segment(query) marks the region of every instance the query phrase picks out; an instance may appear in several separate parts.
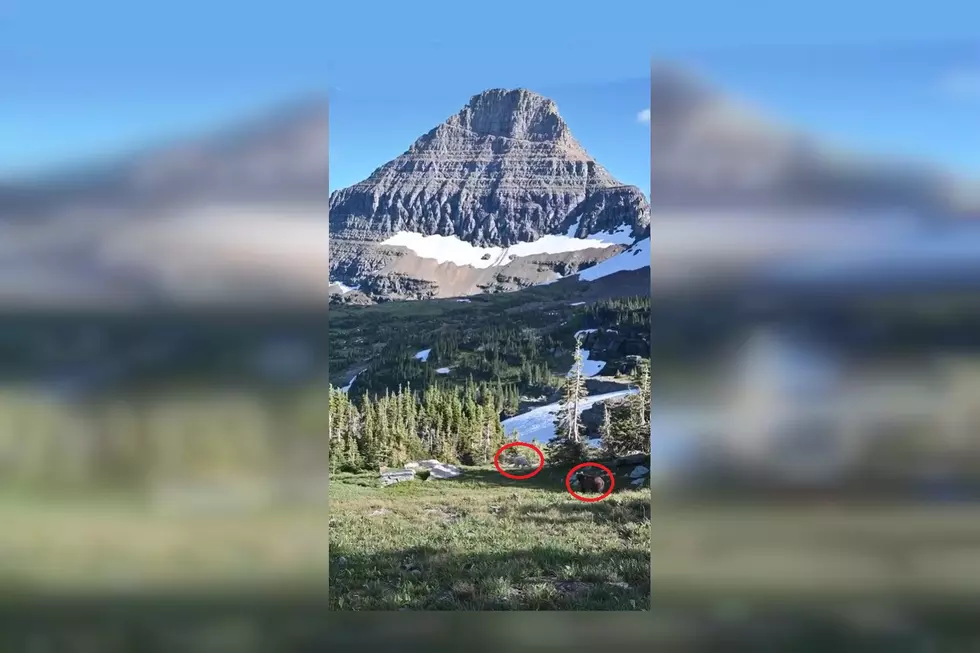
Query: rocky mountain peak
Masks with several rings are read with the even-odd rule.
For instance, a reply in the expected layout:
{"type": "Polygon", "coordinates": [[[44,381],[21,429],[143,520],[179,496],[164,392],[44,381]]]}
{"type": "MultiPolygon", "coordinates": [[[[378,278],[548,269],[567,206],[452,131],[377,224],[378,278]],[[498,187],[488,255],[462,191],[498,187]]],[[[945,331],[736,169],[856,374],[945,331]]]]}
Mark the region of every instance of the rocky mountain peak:
{"type": "Polygon", "coordinates": [[[647,205],[638,189],[619,183],[577,143],[552,100],[526,89],[496,89],[474,95],[457,113],[416,140],[405,153],[375,170],[366,180],[332,193],[330,204],[331,240],[377,240],[402,230],[427,235],[452,236],[478,246],[506,246],[535,240],[549,234],[564,234],[575,224],[578,237],[626,225],[640,234],[647,227],[647,205]]]}
{"type": "Polygon", "coordinates": [[[473,96],[461,111],[447,121],[448,125],[471,131],[482,136],[493,136],[532,141],[558,141],[568,136],[568,128],[558,112],[556,104],[550,99],[526,89],[521,88],[512,90],[502,89],[491,89],[473,96]]]}
{"type": "Polygon", "coordinates": [[[383,245],[396,234],[450,238],[440,244],[449,250],[469,251],[468,247],[505,248],[551,236],[588,240],[600,232],[619,239],[619,248],[649,233],[649,207],[639,188],[622,184],[589,155],[573,136],[553,100],[528,90],[493,88],[473,96],[458,112],[417,139],[406,152],[376,169],[367,179],[330,194],[330,279],[379,297],[416,297],[515,288],[547,280],[615,254],[618,247],[570,245],[547,245],[559,249],[515,259],[513,263],[490,264],[495,254],[488,252],[476,263],[454,262],[450,268],[443,268],[428,244],[424,253],[405,244],[397,251],[383,245]]]}

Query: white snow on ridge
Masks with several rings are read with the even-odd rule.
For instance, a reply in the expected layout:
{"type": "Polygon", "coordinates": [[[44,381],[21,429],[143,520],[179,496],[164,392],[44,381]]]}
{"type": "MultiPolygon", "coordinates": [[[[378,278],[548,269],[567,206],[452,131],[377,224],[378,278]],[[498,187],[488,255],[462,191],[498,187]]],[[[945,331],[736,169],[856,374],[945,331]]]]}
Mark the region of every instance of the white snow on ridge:
{"type": "Polygon", "coordinates": [[[586,302],[582,301],[578,302],[575,302],[568,305],[570,306],[581,306],[586,304],[586,302]]]}
{"type": "Polygon", "coordinates": [[[383,245],[405,247],[420,257],[434,260],[439,263],[450,262],[459,266],[469,266],[480,269],[507,265],[518,257],[545,254],[559,254],[595,248],[603,248],[624,244],[622,227],[612,232],[591,235],[587,238],[576,238],[565,235],[548,235],[531,242],[523,242],[506,248],[496,247],[477,247],[454,236],[426,235],[414,232],[400,231],[381,243],[383,245]]]}
{"type": "MultiPolygon", "coordinates": [[[[502,421],[505,432],[509,437],[516,429],[522,442],[531,442],[536,439],[546,443],[555,437],[554,424],[554,419],[560,405],[555,403],[538,407],[526,413],[502,421]]],[[[585,399],[579,407],[580,412],[592,407],[596,402],[612,399],[636,393],[636,389],[631,389],[591,396],[585,399]]]]}
{"type": "Polygon", "coordinates": [[[590,333],[595,333],[599,330],[595,328],[590,328],[592,329],[584,329],[580,330],[575,333],[575,338],[577,338],[583,335],[592,334],[590,333]]]}
{"type": "Polygon", "coordinates": [[[441,367],[443,368],[438,368],[436,371],[437,374],[449,374],[452,368],[448,367],[441,367]]]}
{"type": "Polygon", "coordinates": [[[337,286],[341,290],[341,294],[346,294],[352,291],[359,289],[359,285],[357,286],[347,286],[341,282],[337,281],[334,281],[330,284],[337,286]]]}
{"type": "Polygon", "coordinates": [[[592,281],[618,272],[636,270],[650,266],[650,238],[645,238],[623,252],[611,258],[605,260],[592,267],[578,273],[579,278],[584,281],[592,281]]]}
{"type": "Polygon", "coordinates": [[[418,352],[414,356],[415,359],[425,362],[428,360],[429,355],[431,352],[431,348],[429,349],[425,349],[418,352]]]}

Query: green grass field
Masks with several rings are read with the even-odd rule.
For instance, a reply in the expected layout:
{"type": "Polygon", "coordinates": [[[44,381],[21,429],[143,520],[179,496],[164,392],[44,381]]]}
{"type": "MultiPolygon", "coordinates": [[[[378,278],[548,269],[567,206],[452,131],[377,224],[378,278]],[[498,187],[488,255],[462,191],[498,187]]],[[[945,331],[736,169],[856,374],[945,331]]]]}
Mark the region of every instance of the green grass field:
{"type": "Polygon", "coordinates": [[[620,490],[626,484],[621,479],[614,495],[595,503],[575,501],[564,489],[564,473],[547,469],[527,481],[508,480],[492,468],[464,468],[464,474],[454,479],[415,481],[378,488],[376,475],[336,475],[331,483],[330,578],[330,607],[342,610],[647,610],[650,602],[650,490],[620,490]]]}
{"type": "Polygon", "coordinates": [[[374,475],[335,475],[330,485],[330,505],[292,505],[240,511],[189,513],[153,510],[131,499],[74,497],[53,500],[6,492],[0,496],[0,598],[5,606],[25,610],[41,601],[75,596],[89,603],[131,597],[211,597],[269,601],[291,596],[318,610],[516,610],[646,610],[652,602],[656,619],[739,620],[784,612],[800,624],[836,615],[861,630],[884,619],[920,629],[941,623],[980,600],[980,509],[973,505],[749,505],[677,506],[655,501],[651,514],[650,491],[622,491],[594,505],[573,501],[561,487],[560,473],[546,470],[530,481],[509,481],[491,469],[468,468],[459,480],[418,481],[380,488],[374,475]]]}

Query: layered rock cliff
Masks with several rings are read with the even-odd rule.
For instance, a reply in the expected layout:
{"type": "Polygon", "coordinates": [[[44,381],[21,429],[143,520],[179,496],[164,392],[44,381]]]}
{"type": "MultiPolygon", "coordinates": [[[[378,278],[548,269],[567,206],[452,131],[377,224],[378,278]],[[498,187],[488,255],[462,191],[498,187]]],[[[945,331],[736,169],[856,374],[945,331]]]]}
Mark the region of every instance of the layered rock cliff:
{"type": "MultiPolygon", "coordinates": [[[[552,100],[524,89],[509,90],[493,89],[473,96],[465,108],[415,141],[405,153],[375,170],[367,179],[330,195],[331,268],[339,281],[355,282],[364,275],[383,273],[385,263],[368,243],[377,243],[398,232],[453,237],[477,247],[508,247],[556,234],[580,239],[602,232],[617,232],[632,241],[649,233],[648,204],[638,188],[619,183],[578,144],[552,100]]],[[[614,248],[589,262],[620,251],[614,248]]]]}

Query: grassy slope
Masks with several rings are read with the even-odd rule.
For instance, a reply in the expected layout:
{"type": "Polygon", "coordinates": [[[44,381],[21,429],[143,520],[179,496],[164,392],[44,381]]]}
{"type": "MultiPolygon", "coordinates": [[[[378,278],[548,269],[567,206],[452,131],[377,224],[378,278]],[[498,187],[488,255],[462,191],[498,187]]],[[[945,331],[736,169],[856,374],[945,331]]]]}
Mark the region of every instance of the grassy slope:
{"type": "Polygon", "coordinates": [[[155,513],[134,502],[78,497],[55,502],[4,494],[0,499],[0,594],[5,603],[16,594],[110,596],[117,592],[151,595],[168,590],[185,595],[194,591],[248,590],[240,596],[272,597],[295,590],[325,597],[327,573],[332,608],[616,608],[647,608],[650,594],[651,558],[655,605],[670,607],[795,602],[815,611],[890,600],[912,604],[980,599],[980,572],[974,563],[980,550],[980,513],[975,505],[941,507],[897,505],[807,506],[741,505],[686,507],[655,503],[651,512],[649,490],[618,492],[597,504],[575,502],[561,489],[557,474],[520,482],[506,480],[494,470],[467,468],[464,479],[408,483],[377,489],[373,475],[338,475],[331,484],[329,514],[325,505],[200,515],[155,513]]]}
{"type": "MultiPolygon", "coordinates": [[[[21,638],[82,637],[99,651],[133,650],[120,629],[121,614],[155,623],[155,633],[166,640],[184,629],[209,636],[206,644],[178,638],[166,650],[208,651],[295,650],[271,645],[301,632],[320,635],[337,634],[355,615],[331,622],[325,608],[574,608],[648,606],[652,556],[652,612],[625,631],[640,641],[663,627],[695,638],[739,634],[769,648],[746,646],[744,650],[843,650],[840,640],[810,642],[822,627],[853,637],[883,629],[905,634],[944,630],[948,637],[976,635],[980,576],[975,562],[980,546],[980,516],[976,506],[922,507],[892,505],[810,506],[739,505],[684,507],[649,502],[649,492],[628,492],[591,505],[571,501],[561,492],[523,482],[519,488],[489,470],[467,470],[467,479],[373,488],[371,476],[339,476],[331,486],[330,516],[325,506],[225,515],[158,515],[133,502],[72,498],[56,503],[0,494],[0,617],[8,617],[0,633],[0,650],[26,650],[21,638]],[[183,611],[161,610],[153,599],[166,592],[183,611]],[[72,608],[44,600],[67,595],[85,597],[72,608]],[[234,633],[227,632],[229,613],[240,615],[234,633]],[[362,549],[359,557],[344,551],[354,539],[362,549]],[[228,635],[229,641],[220,645],[213,637],[228,635]],[[203,589],[201,602],[188,600],[203,589]]],[[[574,642],[560,636],[590,615],[577,613],[575,624],[562,622],[561,633],[547,633],[547,642],[604,644],[580,632],[574,642]]],[[[512,642],[499,632],[474,630],[471,634],[498,647],[512,642]]],[[[539,615],[533,627],[547,629],[547,615],[539,615]]],[[[439,650],[458,650],[459,639],[454,640],[439,650]]],[[[430,621],[430,632],[442,632],[444,626],[430,621]]],[[[361,636],[369,622],[358,621],[361,636]]],[[[52,644],[50,650],[75,650],[52,644]]],[[[912,650],[887,647],[866,650],[912,650]]]]}
{"type": "Polygon", "coordinates": [[[563,488],[564,473],[547,469],[525,482],[507,479],[492,468],[465,468],[463,475],[455,479],[408,482],[385,488],[377,487],[377,474],[336,475],[331,482],[330,607],[345,610],[433,609],[444,610],[648,610],[650,595],[650,490],[620,490],[627,482],[619,478],[617,492],[600,502],[577,502],[563,488]]]}

